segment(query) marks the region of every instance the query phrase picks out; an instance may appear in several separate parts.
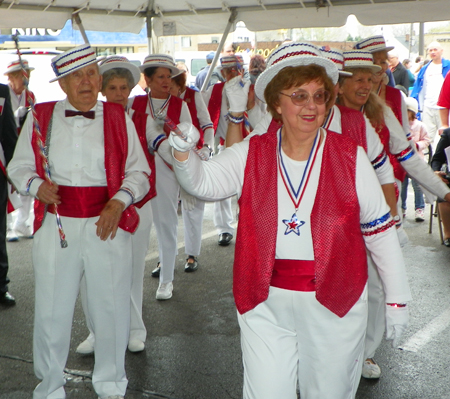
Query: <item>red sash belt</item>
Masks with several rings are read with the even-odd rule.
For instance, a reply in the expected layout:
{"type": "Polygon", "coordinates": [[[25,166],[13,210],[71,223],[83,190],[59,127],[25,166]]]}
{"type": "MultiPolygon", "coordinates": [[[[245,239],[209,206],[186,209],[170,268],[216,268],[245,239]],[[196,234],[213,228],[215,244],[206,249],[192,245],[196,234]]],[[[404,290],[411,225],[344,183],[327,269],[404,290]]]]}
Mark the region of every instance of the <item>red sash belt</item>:
{"type": "Polygon", "coordinates": [[[315,291],[315,261],[283,259],[275,259],[275,262],[270,285],[279,288],[297,291],[315,291]]]}
{"type": "MultiPolygon", "coordinates": [[[[59,186],[58,194],[61,198],[61,204],[58,205],[58,213],[62,216],[77,218],[87,218],[99,216],[102,210],[109,199],[108,193],[108,189],[106,186],[96,187],[63,186],[59,186]]],[[[54,213],[54,205],[48,205],[48,212],[54,213]]]]}

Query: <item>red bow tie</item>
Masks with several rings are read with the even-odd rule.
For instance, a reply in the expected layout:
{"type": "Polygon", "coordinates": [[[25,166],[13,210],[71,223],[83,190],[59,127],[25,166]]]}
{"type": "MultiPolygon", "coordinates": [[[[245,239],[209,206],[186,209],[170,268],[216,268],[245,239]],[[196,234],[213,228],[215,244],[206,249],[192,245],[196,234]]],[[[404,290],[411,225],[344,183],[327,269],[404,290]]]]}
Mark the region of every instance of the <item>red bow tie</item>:
{"type": "Polygon", "coordinates": [[[95,111],[90,111],[84,112],[80,111],[66,110],[65,113],[65,117],[70,117],[77,116],[79,115],[89,119],[95,119],[95,111]]]}

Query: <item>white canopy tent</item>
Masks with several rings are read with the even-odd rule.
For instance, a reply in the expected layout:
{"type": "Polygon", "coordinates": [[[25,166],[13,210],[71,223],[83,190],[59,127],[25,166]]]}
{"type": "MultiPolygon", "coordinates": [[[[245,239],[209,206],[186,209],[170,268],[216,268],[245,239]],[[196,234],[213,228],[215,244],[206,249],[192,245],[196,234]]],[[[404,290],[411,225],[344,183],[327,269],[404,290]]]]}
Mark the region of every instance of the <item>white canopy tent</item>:
{"type": "Polygon", "coordinates": [[[0,28],[42,28],[61,29],[67,20],[77,13],[80,15],[84,28],[88,30],[129,32],[138,33],[142,28],[147,18],[152,24],[156,36],[218,33],[224,31],[233,9],[236,13],[235,21],[244,21],[248,29],[254,31],[277,29],[281,28],[336,27],[344,25],[349,14],[354,14],[362,24],[369,25],[450,20],[449,0],[224,0],[102,0],[0,0],[0,28]]]}

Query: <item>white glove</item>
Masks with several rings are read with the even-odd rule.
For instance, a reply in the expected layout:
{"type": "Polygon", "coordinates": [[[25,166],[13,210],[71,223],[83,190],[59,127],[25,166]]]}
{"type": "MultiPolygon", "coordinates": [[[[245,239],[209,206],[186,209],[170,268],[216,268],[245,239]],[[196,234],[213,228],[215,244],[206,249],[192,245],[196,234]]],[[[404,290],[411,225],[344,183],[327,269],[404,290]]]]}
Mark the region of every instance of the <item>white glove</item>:
{"type": "Polygon", "coordinates": [[[403,227],[403,223],[398,229],[396,229],[399,241],[401,247],[404,247],[409,241],[409,240],[408,236],[403,227]]]}
{"type": "Polygon", "coordinates": [[[400,341],[401,337],[403,333],[407,327],[409,322],[409,315],[408,306],[402,307],[397,307],[389,305],[386,305],[386,340],[392,340],[392,348],[398,348],[400,341]]]}
{"type": "Polygon", "coordinates": [[[200,137],[198,130],[191,123],[185,122],[181,122],[178,126],[179,129],[187,139],[180,138],[182,137],[173,132],[171,132],[168,138],[169,144],[176,150],[180,152],[187,152],[196,147],[196,145],[200,137]]]}
{"type": "Polygon", "coordinates": [[[26,115],[27,111],[28,113],[28,108],[23,106],[19,106],[15,112],[14,111],[14,116],[20,118],[21,118],[26,115]]]}
{"type": "Polygon", "coordinates": [[[192,211],[194,209],[196,202],[196,197],[193,196],[189,194],[181,187],[180,188],[180,198],[182,202],[183,208],[188,211],[192,211]]]}
{"type": "Polygon", "coordinates": [[[240,76],[237,76],[230,80],[226,82],[224,87],[229,104],[229,112],[241,113],[247,110],[248,96],[250,84],[248,80],[245,84],[240,76]]]}
{"type": "Polygon", "coordinates": [[[198,150],[199,152],[203,157],[202,159],[206,160],[206,161],[210,159],[212,155],[212,152],[210,148],[205,145],[200,149],[198,150]]]}

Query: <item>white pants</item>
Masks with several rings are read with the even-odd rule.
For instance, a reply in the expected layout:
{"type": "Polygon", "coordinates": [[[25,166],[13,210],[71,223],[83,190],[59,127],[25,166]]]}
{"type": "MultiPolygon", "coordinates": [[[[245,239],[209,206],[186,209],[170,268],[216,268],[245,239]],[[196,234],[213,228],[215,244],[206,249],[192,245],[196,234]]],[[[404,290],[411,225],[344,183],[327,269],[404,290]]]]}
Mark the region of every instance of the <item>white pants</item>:
{"type": "Polygon", "coordinates": [[[441,125],[440,114],[439,109],[424,107],[422,114],[422,122],[426,125],[428,133],[430,140],[430,144],[433,148],[433,150],[436,148],[437,142],[439,139],[439,135],[436,134],[438,130],[441,125]]]}
{"type": "Polygon", "coordinates": [[[297,399],[296,389],[298,383],[301,399],[350,399],[355,397],[362,369],[364,338],[367,320],[367,289],[346,316],[340,318],[321,305],[315,298],[315,292],[299,292],[270,287],[269,296],[267,300],[243,315],[237,315],[241,331],[241,340],[244,368],[244,399],[272,399],[276,398],[297,399]]]}
{"type": "Polygon", "coordinates": [[[225,233],[229,233],[234,235],[234,227],[232,226],[233,220],[233,215],[232,211],[231,198],[228,198],[221,201],[216,201],[214,204],[214,216],[213,221],[219,235],[225,233]]]}
{"type": "Polygon", "coordinates": [[[27,225],[27,221],[31,215],[33,211],[34,198],[30,196],[20,195],[19,193],[19,197],[22,204],[16,211],[8,214],[7,221],[8,225],[7,226],[8,230],[14,230],[18,226],[23,226],[27,225]]]}
{"type": "MultiPolygon", "coordinates": [[[[159,257],[161,266],[160,279],[160,283],[165,283],[172,282],[174,278],[174,270],[176,257],[178,253],[177,245],[178,207],[178,199],[180,186],[173,171],[167,166],[158,154],[155,154],[156,176],[156,184],[157,196],[151,200],[154,222],[158,240],[159,257]]],[[[204,209],[204,201],[197,199],[194,209],[190,211],[182,209],[185,233],[185,248],[186,254],[196,256],[200,255],[202,229],[204,209]]]]}
{"type": "Polygon", "coordinates": [[[114,240],[101,241],[96,235],[96,225],[97,217],[83,219],[61,217],[68,244],[67,248],[61,249],[54,215],[47,214],[42,226],[35,235],[32,254],[35,277],[35,317],[33,349],[34,353],[34,368],[37,377],[42,380],[33,393],[33,399],[65,399],[63,371],[68,357],[74,308],[83,274],[86,280],[88,313],[96,337],[95,344],[95,363],[92,382],[96,393],[101,397],[113,395],[125,395],[127,381],[124,367],[130,319],[131,259],[131,235],[119,228],[114,240]]]}

